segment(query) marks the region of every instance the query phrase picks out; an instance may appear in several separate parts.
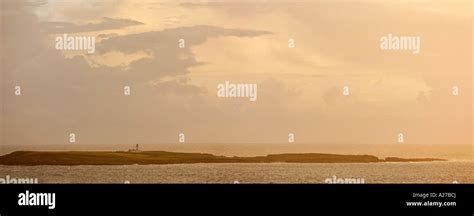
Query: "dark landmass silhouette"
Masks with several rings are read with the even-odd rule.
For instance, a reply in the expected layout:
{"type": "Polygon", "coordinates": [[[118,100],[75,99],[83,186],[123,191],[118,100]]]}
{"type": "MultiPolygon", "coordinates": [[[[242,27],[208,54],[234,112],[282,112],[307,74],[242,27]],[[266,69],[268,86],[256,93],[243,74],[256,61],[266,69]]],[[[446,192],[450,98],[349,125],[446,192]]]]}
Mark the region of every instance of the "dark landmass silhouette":
{"type": "Polygon", "coordinates": [[[368,155],[343,155],[335,154],[303,153],[273,154],[272,155],[251,157],[234,157],[218,156],[210,154],[198,153],[183,153],[159,151],[145,151],[129,152],[119,151],[115,152],[109,151],[78,151],[56,152],[26,151],[17,151],[6,155],[0,156],[0,165],[24,165],[28,166],[37,165],[127,165],[138,164],[142,165],[155,164],[181,164],[204,163],[369,163],[392,162],[411,162],[444,161],[444,159],[428,158],[405,159],[403,158],[389,157],[385,159],[380,159],[374,156],[368,155]]]}

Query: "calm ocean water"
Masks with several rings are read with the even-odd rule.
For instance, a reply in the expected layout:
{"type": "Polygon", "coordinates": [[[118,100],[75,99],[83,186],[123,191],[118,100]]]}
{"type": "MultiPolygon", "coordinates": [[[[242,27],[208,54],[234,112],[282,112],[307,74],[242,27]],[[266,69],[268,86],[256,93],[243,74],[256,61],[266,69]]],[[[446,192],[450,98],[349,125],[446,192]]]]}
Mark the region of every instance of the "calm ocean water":
{"type": "Polygon", "coordinates": [[[456,181],[460,183],[474,183],[474,161],[449,161],[444,162],[396,163],[383,163],[325,164],[276,163],[270,164],[194,164],[172,165],[134,165],[112,166],[0,166],[0,178],[5,178],[8,174],[9,178],[37,178],[39,183],[123,183],[127,181],[134,183],[232,183],[236,181],[243,183],[324,183],[327,178],[345,179],[349,178],[364,179],[365,183],[452,183],[456,181]]]}

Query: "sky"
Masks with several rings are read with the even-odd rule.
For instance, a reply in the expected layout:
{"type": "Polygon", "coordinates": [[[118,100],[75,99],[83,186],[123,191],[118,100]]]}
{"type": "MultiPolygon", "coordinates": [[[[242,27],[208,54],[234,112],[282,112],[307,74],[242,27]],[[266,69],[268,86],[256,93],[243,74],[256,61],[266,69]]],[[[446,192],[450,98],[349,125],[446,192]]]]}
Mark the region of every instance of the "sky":
{"type": "Polygon", "coordinates": [[[2,108],[1,119],[2,143],[8,145],[68,144],[70,133],[74,133],[78,144],[176,143],[181,132],[190,143],[287,143],[289,133],[294,133],[296,143],[323,144],[395,144],[402,132],[406,144],[472,144],[472,81],[472,28],[472,0],[385,0],[332,1],[324,0],[288,1],[173,1],[83,0],[27,1],[1,0],[1,93],[2,108]],[[258,87],[258,99],[254,103],[245,98],[217,98],[216,87],[226,81],[237,83],[255,83],[258,87]],[[96,53],[90,54],[79,51],[55,50],[55,38],[66,33],[73,36],[92,36],[96,38],[96,53]],[[380,49],[380,38],[390,35],[420,37],[420,54],[405,51],[380,49]],[[123,96],[123,86],[131,86],[131,96],[123,96]],[[21,86],[22,96],[14,96],[15,86],[21,86]],[[452,95],[453,86],[459,87],[459,96],[452,95]],[[185,48],[178,47],[180,38],[185,40],[185,48]],[[342,95],[345,86],[349,88],[350,95],[342,95]],[[289,47],[289,39],[294,40],[294,48],[289,47]]]}

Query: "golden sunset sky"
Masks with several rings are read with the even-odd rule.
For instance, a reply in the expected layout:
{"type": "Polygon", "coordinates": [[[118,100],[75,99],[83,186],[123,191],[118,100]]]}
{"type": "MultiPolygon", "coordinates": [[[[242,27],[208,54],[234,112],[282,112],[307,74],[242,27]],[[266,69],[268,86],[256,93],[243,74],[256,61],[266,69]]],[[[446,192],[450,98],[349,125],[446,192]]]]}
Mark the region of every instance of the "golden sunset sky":
{"type": "Polygon", "coordinates": [[[78,144],[149,143],[177,143],[178,133],[183,132],[190,143],[286,143],[289,133],[295,133],[297,143],[326,144],[392,144],[397,142],[397,134],[403,133],[407,144],[472,144],[472,68],[473,8],[471,0],[375,0],[341,1],[319,0],[295,1],[196,1],[70,0],[27,1],[1,0],[1,63],[3,107],[3,143],[9,145],[67,143],[69,133],[76,133],[78,144]],[[258,101],[216,97],[216,86],[226,81],[258,84],[258,101]],[[92,54],[55,50],[55,37],[64,34],[96,37],[96,52],[92,54]],[[385,51],[380,49],[380,38],[389,34],[421,37],[421,54],[414,54],[409,51],[385,51]],[[122,88],[127,85],[131,87],[131,96],[124,96],[122,88]],[[22,86],[22,96],[13,95],[15,86],[22,86]],[[452,86],[459,86],[459,96],[452,96],[452,86]],[[186,48],[178,48],[178,39],[185,39],[186,48]],[[345,85],[350,88],[350,96],[341,95],[345,85]],[[289,38],[295,41],[295,48],[288,48],[289,38]]]}

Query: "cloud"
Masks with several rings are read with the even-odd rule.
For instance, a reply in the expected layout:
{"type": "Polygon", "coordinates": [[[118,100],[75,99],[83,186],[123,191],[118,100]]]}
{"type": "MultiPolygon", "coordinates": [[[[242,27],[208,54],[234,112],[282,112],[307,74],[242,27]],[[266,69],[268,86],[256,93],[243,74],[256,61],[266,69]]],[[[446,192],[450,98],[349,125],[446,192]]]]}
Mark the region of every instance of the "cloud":
{"type": "Polygon", "coordinates": [[[68,33],[89,32],[102,31],[104,30],[119,29],[131,26],[141,25],[145,24],[138,21],[128,19],[124,19],[114,18],[103,17],[100,22],[93,23],[81,24],[77,24],[69,22],[47,22],[48,31],[52,33],[68,33]]]}
{"type": "MultiPolygon", "coordinates": [[[[98,52],[102,54],[113,52],[133,53],[143,51],[151,54],[147,58],[134,61],[126,68],[102,65],[91,67],[84,56],[79,55],[71,58],[66,58],[58,51],[49,47],[51,30],[45,27],[34,14],[34,7],[25,12],[25,5],[18,4],[8,8],[10,14],[3,19],[2,44],[6,45],[2,52],[2,74],[5,78],[5,93],[17,85],[22,86],[22,97],[16,97],[11,94],[5,94],[5,106],[2,115],[4,125],[9,125],[3,131],[8,135],[4,139],[7,144],[57,144],[68,143],[66,138],[69,133],[77,133],[78,143],[87,144],[115,143],[134,142],[141,137],[147,137],[142,142],[171,142],[178,131],[184,130],[192,134],[197,134],[194,129],[199,128],[203,120],[212,119],[217,107],[211,103],[206,91],[189,83],[183,76],[189,73],[188,68],[200,64],[195,60],[190,48],[205,41],[210,37],[232,36],[239,37],[256,37],[269,32],[240,29],[229,29],[210,26],[193,26],[127,35],[116,35],[112,38],[105,39],[98,44],[98,52]],[[132,96],[125,98],[122,91],[125,85],[131,86],[132,96]],[[177,40],[182,37],[186,39],[186,48],[178,49],[177,40]],[[19,40],[24,42],[14,45],[19,40]],[[18,21],[23,25],[17,26],[18,21]]],[[[89,31],[112,27],[104,24],[98,26],[92,25],[70,28],[77,31],[89,31]]],[[[218,129],[218,124],[211,124],[208,129],[218,129]]],[[[218,122],[222,120],[216,119],[211,121],[218,122]]],[[[201,136],[207,137],[206,133],[201,136]]]]}
{"type": "Polygon", "coordinates": [[[195,66],[202,64],[196,60],[191,50],[192,47],[203,43],[209,38],[224,36],[247,37],[255,37],[271,33],[264,31],[240,29],[230,29],[204,25],[166,29],[161,31],[148,32],[118,36],[101,41],[97,46],[98,53],[103,54],[109,52],[121,52],[127,54],[135,53],[142,51],[148,53],[148,57],[137,60],[130,63],[128,68],[128,72],[133,74],[132,78],[144,81],[158,79],[165,76],[171,76],[184,75],[189,73],[189,68],[195,66]],[[185,47],[183,48],[178,47],[178,43],[180,39],[184,39],[185,47]]]}
{"type": "Polygon", "coordinates": [[[194,46],[205,42],[207,38],[212,37],[225,36],[248,37],[255,37],[267,34],[270,34],[270,32],[258,30],[235,29],[231,29],[205,25],[195,26],[183,27],[167,29],[160,31],[147,32],[135,34],[125,35],[124,36],[111,38],[103,41],[99,44],[98,49],[100,52],[115,51],[119,51],[128,53],[140,50],[153,50],[160,51],[165,48],[171,48],[175,49],[178,48],[178,39],[185,39],[186,43],[186,50],[191,46],[194,46]]]}

